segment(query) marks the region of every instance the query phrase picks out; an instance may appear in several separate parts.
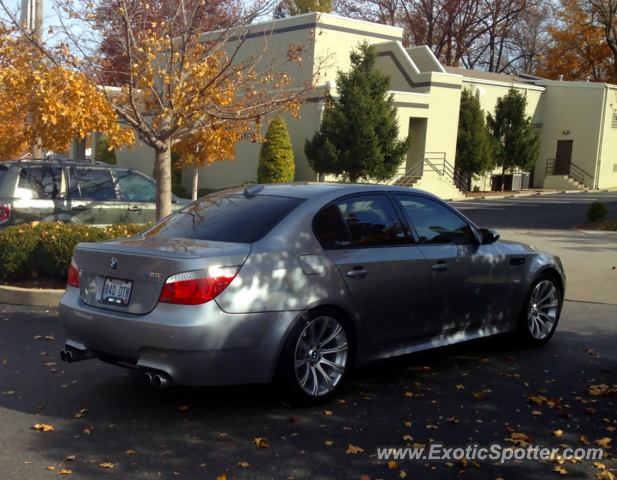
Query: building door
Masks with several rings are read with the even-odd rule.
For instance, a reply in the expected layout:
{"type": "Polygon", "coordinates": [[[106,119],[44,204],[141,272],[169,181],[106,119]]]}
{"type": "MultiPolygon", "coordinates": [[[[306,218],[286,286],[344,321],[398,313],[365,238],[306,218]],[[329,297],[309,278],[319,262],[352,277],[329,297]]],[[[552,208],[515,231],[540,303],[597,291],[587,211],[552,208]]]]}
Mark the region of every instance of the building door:
{"type": "Polygon", "coordinates": [[[569,175],[570,171],[571,160],[572,154],[573,144],[573,140],[559,140],[557,143],[557,150],[556,157],[554,175],[569,175]]]}

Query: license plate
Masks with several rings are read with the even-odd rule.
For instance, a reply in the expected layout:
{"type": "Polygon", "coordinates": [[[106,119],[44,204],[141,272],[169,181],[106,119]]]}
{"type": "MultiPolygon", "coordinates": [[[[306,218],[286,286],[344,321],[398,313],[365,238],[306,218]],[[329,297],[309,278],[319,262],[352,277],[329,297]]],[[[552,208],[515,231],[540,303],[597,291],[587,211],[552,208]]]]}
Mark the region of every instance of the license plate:
{"type": "Polygon", "coordinates": [[[102,300],[106,302],[115,304],[126,305],[129,303],[132,287],[132,281],[117,279],[106,277],[105,280],[102,295],[102,300]]]}

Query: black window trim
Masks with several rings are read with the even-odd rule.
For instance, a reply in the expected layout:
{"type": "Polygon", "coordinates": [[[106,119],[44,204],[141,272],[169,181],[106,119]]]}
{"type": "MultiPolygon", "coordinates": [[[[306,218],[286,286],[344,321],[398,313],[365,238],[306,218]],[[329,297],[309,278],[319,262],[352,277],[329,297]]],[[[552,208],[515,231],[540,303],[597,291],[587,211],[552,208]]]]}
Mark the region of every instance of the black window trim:
{"type": "Polygon", "coordinates": [[[391,193],[397,206],[402,212],[409,225],[418,246],[437,246],[450,245],[448,244],[441,244],[421,243],[419,240],[419,235],[412,220],[396,199],[397,194],[398,195],[424,198],[435,202],[443,206],[462,220],[470,227],[474,235],[476,242],[474,245],[481,245],[481,238],[477,227],[471,221],[466,218],[459,212],[450,205],[440,199],[419,193],[411,192],[391,191],[391,193]]]}
{"type": "Polygon", "coordinates": [[[385,248],[395,247],[396,248],[414,246],[417,242],[415,234],[412,234],[405,217],[401,215],[394,199],[390,197],[389,191],[374,191],[356,192],[339,197],[329,202],[317,211],[311,222],[311,226],[314,235],[324,251],[335,250],[364,249],[385,248]],[[343,246],[335,248],[330,248],[326,249],[321,242],[315,231],[314,225],[315,219],[322,211],[330,206],[348,198],[366,196],[373,195],[385,196],[391,204],[397,216],[403,230],[405,237],[408,241],[408,243],[394,245],[360,246],[354,245],[351,233],[339,209],[337,208],[338,213],[346,232],[349,242],[349,246],[343,246]]]}

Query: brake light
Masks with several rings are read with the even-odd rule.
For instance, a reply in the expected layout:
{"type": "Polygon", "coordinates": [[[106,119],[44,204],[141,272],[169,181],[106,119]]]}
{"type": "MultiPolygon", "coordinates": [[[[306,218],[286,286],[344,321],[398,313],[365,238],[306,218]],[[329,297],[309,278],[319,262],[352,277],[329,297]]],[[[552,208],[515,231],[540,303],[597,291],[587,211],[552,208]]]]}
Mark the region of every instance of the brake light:
{"type": "Polygon", "coordinates": [[[74,287],[79,288],[79,272],[76,265],[74,260],[72,260],[69,269],[67,285],[74,287]]]}
{"type": "Polygon", "coordinates": [[[10,204],[4,203],[0,203],[0,221],[4,221],[9,219],[10,217],[10,204]]]}
{"type": "Polygon", "coordinates": [[[212,267],[206,270],[182,273],[172,276],[167,279],[160,297],[159,302],[166,303],[192,305],[202,304],[210,301],[218,296],[231,282],[236,276],[240,268],[239,266],[233,266],[231,267],[212,267]]]}

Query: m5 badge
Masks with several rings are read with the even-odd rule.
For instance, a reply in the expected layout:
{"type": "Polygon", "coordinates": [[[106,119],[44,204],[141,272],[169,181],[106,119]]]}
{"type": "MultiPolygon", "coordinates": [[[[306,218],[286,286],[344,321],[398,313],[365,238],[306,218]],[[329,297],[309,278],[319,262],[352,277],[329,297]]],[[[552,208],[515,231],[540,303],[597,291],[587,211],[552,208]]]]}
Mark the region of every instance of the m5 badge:
{"type": "Polygon", "coordinates": [[[145,274],[145,278],[160,278],[161,276],[161,274],[156,272],[146,272],[145,274]]]}

